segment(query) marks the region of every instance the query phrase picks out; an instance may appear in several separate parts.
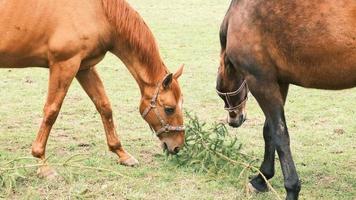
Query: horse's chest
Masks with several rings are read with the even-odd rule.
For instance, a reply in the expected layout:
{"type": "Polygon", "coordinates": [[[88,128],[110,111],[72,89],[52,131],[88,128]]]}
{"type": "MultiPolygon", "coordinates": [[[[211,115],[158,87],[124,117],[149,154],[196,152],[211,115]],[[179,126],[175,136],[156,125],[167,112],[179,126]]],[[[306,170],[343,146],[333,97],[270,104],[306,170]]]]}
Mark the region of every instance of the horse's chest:
{"type": "Polygon", "coordinates": [[[84,69],[92,67],[99,63],[104,57],[105,55],[105,53],[96,53],[98,54],[93,54],[86,58],[85,57],[81,63],[80,69],[84,69]]]}

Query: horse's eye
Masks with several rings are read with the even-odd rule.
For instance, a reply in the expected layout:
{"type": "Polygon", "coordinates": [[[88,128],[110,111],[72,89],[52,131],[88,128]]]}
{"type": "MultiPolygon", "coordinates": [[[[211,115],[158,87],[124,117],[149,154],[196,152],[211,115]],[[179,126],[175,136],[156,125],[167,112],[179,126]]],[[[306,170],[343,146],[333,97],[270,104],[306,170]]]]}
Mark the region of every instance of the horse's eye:
{"type": "Polygon", "coordinates": [[[174,114],[175,110],[175,108],[170,107],[166,107],[164,110],[166,114],[166,115],[170,115],[174,114]]]}

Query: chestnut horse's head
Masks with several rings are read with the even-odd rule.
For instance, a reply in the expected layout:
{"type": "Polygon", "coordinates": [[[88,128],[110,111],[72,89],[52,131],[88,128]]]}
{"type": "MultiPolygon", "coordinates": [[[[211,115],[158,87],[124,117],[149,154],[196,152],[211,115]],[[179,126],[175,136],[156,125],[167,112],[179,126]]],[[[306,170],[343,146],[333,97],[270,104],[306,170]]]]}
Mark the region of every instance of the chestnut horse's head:
{"type": "Polygon", "coordinates": [[[168,74],[160,81],[158,85],[151,89],[146,91],[141,101],[140,110],[142,116],[150,126],[153,131],[161,141],[164,149],[168,151],[169,153],[174,154],[178,153],[184,144],[184,139],[185,135],[183,121],[182,105],[183,101],[183,97],[179,86],[178,79],[181,75],[183,70],[183,66],[181,66],[175,74],[168,74]]]}
{"type": "Polygon", "coordinates": [[[239,73],[236,70],[229,61],[225,61],[223,60],[220,65],[217,78],[217,84],[216,89],[217,93],[224,102],[225,104],[225,108],[228,112],[227,121],[229,125],[236,128],[242,125],[246,118],[246,102],[248,98],[248,94],[249,90],[248,89],[247,84],[243,76],[239,73]]]}

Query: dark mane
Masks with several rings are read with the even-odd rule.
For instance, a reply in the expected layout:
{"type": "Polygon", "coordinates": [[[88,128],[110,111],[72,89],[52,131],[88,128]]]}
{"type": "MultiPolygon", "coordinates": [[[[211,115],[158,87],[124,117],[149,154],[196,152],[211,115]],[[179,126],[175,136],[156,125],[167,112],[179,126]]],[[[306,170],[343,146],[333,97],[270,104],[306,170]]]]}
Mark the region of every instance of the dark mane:
{"type": "Polygon", "coordinates": [[[221,49],[224,50],[226,49],[227,39],[228,23],[228,17],[226,16],[223,21],[220,27],[220,33],[219,31],[220,41],[221,49]]]}
{"type": "Polygon", "coordinates": [[[103,6],[105,10],[106,14],[108,18],[112,24],[116,29],[116,33],[118,37],[123,37],[127,41],[129,46],[137,55],[139,59],[142,63],[147,65],[147,71],[149,78],[154,78],[163,70],[167,71],[160,56],[157,44],[152,33],[140,15],[124,0],[102,0],[103,6]]]}
{"type": "Polygon", "coordinates": [[[223,50],[227,49],[226,48],[226,38],[228,30],[229,16],[230,11],[234,5],[238,3],[241,0],[232,0],[228,9],[225,15],[223,22],[221,23],[220,30],[220,43],[223,50]]]}
{"type": "Polygon", "coordinates": [[[229,8],[230,10],[232,6],[233,6],[241,0],[232,0],[229,8]]]}

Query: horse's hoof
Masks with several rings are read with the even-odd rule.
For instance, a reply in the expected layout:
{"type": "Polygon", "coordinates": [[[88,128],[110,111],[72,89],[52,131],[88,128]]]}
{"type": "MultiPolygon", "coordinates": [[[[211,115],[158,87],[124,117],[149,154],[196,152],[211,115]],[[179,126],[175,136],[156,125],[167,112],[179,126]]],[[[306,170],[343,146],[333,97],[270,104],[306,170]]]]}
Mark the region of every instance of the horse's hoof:
{"type": "Polygon", "coordinates": [[[119,162],[121,165],[133,167],[138,166],[139,164],[138,160],[134,158],[134,157],[130,155],[130,157],[124,160],[120,159],[119,162]]]}
{"type": "Polygon", "coordinates": [[[255,178],[251,178],[253,179],[249,182],[248,186],[251,192],[259,193],[262,192],[268,192],[269,190],[269,189],[266,182],[261,178],[259,176],[255,176],[255,178]]]}
{"type": "Polygon", "coordinates": [[[250,193],[260,193],[260,191],[255,188],[251,183],[247,183],[249,184],[247,186],[250,193]]]}
{"type": "Polygon", "coordinates": [[[43,165],[42,167],[41,165],[37,171],[37,175],[41,178],[50,179],[48,180],[56,178],[58,175],[56,171],[54,169],[47,165],[43,165]]]}

